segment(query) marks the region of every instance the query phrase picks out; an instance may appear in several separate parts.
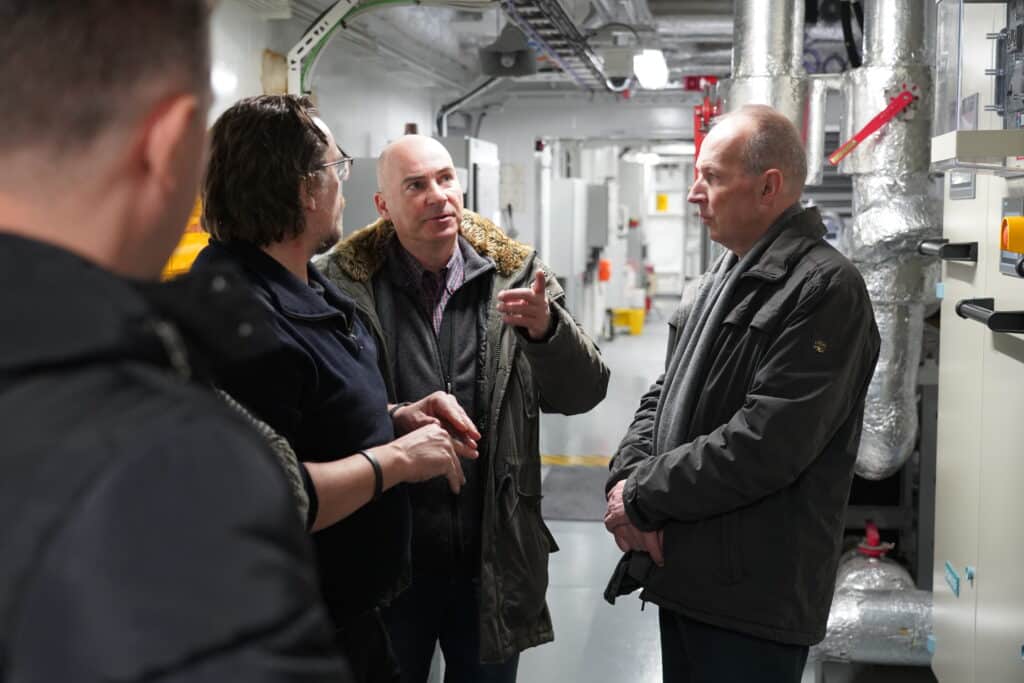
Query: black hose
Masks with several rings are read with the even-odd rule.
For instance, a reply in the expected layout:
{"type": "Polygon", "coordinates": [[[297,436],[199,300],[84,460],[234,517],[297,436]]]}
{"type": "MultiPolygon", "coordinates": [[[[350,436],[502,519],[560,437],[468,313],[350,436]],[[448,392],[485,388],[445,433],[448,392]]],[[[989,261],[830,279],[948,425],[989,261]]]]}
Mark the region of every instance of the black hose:
{"type": "MultiPolygon", "coordinates": [[[[849,61],[851,68],[857,68],[861,66],[862,62],[860,51],[854,40],[852,24],[852,13],[851,2],[840,2],[840,11],[844,42],[849,61]]],[[[858,16],[862,17],[863,11],[859,4],[857,4],[858,16]]],[[[863,26],[862,19],[860,19],[860,25],[863,26]]]]}

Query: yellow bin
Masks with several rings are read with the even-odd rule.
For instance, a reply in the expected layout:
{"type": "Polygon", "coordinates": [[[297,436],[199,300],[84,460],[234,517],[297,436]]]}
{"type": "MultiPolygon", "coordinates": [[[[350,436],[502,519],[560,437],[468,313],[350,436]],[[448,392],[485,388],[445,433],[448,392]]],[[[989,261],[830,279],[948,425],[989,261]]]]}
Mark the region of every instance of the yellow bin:
{"type": "Polygon", "coordinates": [[[643,308],[612,308],[612,323],[616,328],[621,327],[628,327],[631,335],[638,335],[642,334],[645,312],[643,308]]]}

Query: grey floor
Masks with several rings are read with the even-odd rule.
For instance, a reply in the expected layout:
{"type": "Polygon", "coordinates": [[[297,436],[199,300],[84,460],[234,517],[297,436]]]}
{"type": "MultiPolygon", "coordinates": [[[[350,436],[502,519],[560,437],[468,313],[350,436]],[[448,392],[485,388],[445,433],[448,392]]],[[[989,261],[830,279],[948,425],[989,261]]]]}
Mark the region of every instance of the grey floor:
{"type": "MultiPolygon", "coordinates": [[[[526,683],[608,682],[653,683],[661,680],[661,673],[656,608],[641,609],[641,603],[634,595],[619,599],[613,607],[603,600],[603,590],[621,553],[600,522],[551,521],[547,522],[562,549],[551,557],[548,598],[556,633],[555,643],[528,650],[521,655],[519,681],[526,683]]],[[[658,306],[665,311],[650,316],[641,336],[617,335],[613,341],[600,342],[603,357],[612,370],[607,399],[589,413],[569,418],[557,415],[542,416],[541,449],[543,454],[612,456],[640,400],[662,371],[668,330],[665,320],[673,305],[668,301],[658,306]]]]}
{"type": "Polygon", "coordinates": [[[625,681],[632,683],[653,683],[661,681],[661,673],[656,608],[649,606],[642,612],[640,600],[633,596],[620,598],[613,607],[603,600],[602,593],[620,553],[601,523],[551,521],[549,526],[560,544],[560,551],[551,557],[548,602],[555,628],[556,642],[523,652],[521,656],[518,680],[524,683],[597,683],[625,681]]]}
{"type": "MultiPolygon", "coordinates": [[[[518,680],[522,683],[654,683],[662,681],[656,607],[641,610],[641,603],[634,595],[619,599],[613,607],[602,599],[604,588],[620,553],[600,522],[549,520],[548,524],[562,549],[551,557],[548,599],[556,634],[556,642],[525,651],[521,656],[518,680]]],[[[633,337],[626,335],[601,344],[602,353],[612,372],[607,399],[599,406],[581,417],[542,416],[541,453],[553,455],[611,455],[628,426],[640,398],[662,371],[667,332],[666,318],[672,309],[672,302],[658,302],[662,313],[649,316],[643,335],[633,337]]],[[[822,672],[808,667],[802,683],[904,683],[935,680],[927,670],[827,664],[822,672]]],[[[439,662],[430,682],[441,681],[439,662]]]]}

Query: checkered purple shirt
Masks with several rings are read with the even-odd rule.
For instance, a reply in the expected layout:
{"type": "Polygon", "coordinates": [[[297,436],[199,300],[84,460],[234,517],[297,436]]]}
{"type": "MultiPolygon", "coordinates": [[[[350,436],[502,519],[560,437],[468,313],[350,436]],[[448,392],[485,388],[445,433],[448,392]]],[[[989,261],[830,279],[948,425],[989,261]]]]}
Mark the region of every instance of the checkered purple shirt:
{"type": "Polygon", "coordinates": [[[412,281],[420,284],[420,297],[425,311],[430,315],[436,336],[439,332],[445,307],[450,298],[465,281],[464,262],[460,247],[456,244],[452,257],[440,273],[436,275],[424,269],[414,256],[400,245],[398,250],[402,257],[402,261],[411,277],[412,281]]]}

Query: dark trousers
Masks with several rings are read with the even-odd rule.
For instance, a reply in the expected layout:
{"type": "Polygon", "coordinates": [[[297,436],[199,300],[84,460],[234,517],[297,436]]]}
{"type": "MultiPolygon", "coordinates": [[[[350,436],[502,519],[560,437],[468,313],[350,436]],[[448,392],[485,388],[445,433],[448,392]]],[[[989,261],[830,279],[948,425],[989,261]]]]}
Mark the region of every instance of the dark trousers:
{"type": "Polygon", "coordinates": [[[515,683],[518,662],[518,654],[503,662],[495,664],[480,664],[479,605],[479,584],[474,580],[416,576],[412,584],[382,613],[400,664],[402,683],[426,683],[435,646],[439,640],[445,663],[444,683],[515,683]]]}
{"type": "Polygon", "coordinates": [[[348,663],[354,679],[358,683],[398,683],[399,679],[398,664],[379,610],[375,609],[360,615],[346,619],[343,624],[337,624],[336,640],[348,663]]]}
{"type": "Polygon", "coordinates": [[[783,644],[704,624],[665,609],[660,609],[659,616],[664,683],[800,683],[809,647],[783,644]]]}

